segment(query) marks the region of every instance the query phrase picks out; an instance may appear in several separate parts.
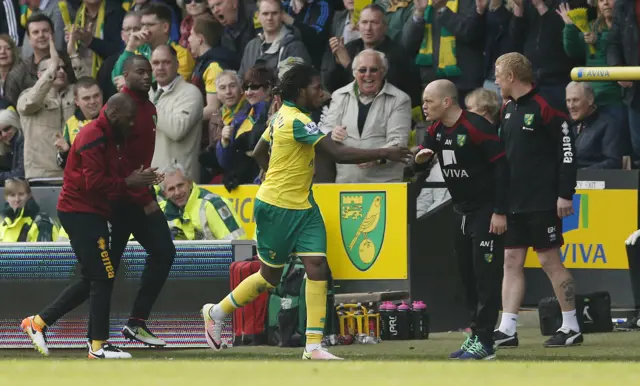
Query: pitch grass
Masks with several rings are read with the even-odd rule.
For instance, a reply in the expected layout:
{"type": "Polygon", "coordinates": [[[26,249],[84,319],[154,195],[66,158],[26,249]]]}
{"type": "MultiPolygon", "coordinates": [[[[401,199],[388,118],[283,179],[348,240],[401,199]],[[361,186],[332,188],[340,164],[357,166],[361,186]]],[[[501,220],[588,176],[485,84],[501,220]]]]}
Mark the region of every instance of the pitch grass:
{"type": "Polygon", "coordinates": [[[429,340],[415,341],[384,342],[378,345],[355,345],[334,347],[331,351],[345,358],[344,362],[321,363],[300,361],[301,348],[254,347],[237,347],[217,353],[210,350],[132,349],[133,360],[109,361],[88,361],[84,350],[53,350],[49,358],[42,357],[33,350],[0,350],[0,386],[45,385],[49,386],[100,385],[188,385],[196,382],[226,386],[258,384],[262,385],[297,386],[364,384],[372,386],[393,385],[454,385],[458,384],[526,386],[533,385],[581,385],[640,384],[640,371],[637,363],[640,359],[640,333],[619,332],[587,335],[584,346],[558,349],[546,349],[541,346],[544,339],[537,328],[520,328],[520,347],[516,349],[499,350],[497,361],[466,363],[447,360],[447,355],[461,344],[463,336],[460,332],[433,334],[429,340]]]}

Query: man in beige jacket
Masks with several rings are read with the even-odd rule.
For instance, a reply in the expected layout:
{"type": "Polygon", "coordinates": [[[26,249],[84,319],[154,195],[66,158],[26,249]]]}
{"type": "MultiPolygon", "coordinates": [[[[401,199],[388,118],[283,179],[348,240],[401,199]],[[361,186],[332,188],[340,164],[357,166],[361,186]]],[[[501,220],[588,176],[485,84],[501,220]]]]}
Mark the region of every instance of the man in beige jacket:
{"type": "Polygon", "coordinates": [[[182,164],[190,176],[200,176],[198,158],[202,134],[201,128],[203,115],[204,103],[201,93],[197,87],[185,81],[178,73],[178,63],[176,51],[171,46],[161,45],[154,50],[151,57],[152,70],[158,86],[155,90],[150,90],[150,99],[155,104],[158,115],[154,156],[152,162],[152,166],[163,168],[175,162],[182,164]]]}
{"type": "MultiPolygon", "coordinates": [[[[411,102],[409,96],[386,80],[388,62],[384,53],[366,48],[358,54],[353,61],[352,68],[355,81],[335,91],[332,96],[330,107],[321,125],[321,130],[326,133],[331,132],[332,139],[351,147],[366,149],[394,146],[407,146],[411,125],[411,102]]],[[[383,161],[376,161],[356,165],[336,164],[336,183],[375,183],[402,182],[404,167],[402,163],[383,161]]]]}
{"type": "MultiPolygon", "coordinates": [[[[57,164],[57,150],[53,144],[57,134],[61,133],[67,119],[73,114],[75,109],[74,98],[74,86],[69,84],[69,78],[63,62],[55,48],[55,44],[51,43],[50,48],[49,58],[42,60],[38,63],[38,79],[34,86],[23,91],[20,95],[17,102],[17,110],[20,115],[21,123],[24,134],[24,155],[25,177],[31,183],[61,184],[63,172],[57,164]]],[[[77,76],[83,75],[85,71],[83,65],[77,62],[77,58],[72,58],[72,63],[77,76]]]]}

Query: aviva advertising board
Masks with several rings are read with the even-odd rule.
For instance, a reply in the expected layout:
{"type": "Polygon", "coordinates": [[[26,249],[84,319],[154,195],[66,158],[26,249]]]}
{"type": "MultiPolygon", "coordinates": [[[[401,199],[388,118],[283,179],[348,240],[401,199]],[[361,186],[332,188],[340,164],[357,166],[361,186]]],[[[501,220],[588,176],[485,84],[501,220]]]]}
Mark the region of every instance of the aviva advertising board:
{"type": "MultiPolygon", "coordinates": [[[[577,190],[573,200],[574,214],[563,220],[563,235],[565,244],[561,248],[561,257],[566,268],[595,269],[629,269],[625,243],[626,238],[637,229],[638,195],[636,190],[623,190],[603,189],[601,190],[577,190]]],[[[530,248],[526,258],[525,267],[534,268],[541,267],[536,255],[530,248]]]]}
{"type": "MultiPolygon", "coordinates": [[[[335,280],[407,279],[407,230],[407,184],[321,184],[313,186],[313,194],[323,216],[327,233],[327,258],[335,280]]],[[[242,185],[229,194],[223,186],[213,185],[200,186],[228,199],[238,214],[249,237],[253,238],[255,234],[255,222],[253,218],[253,207],[258,185],[242,185]]]]}

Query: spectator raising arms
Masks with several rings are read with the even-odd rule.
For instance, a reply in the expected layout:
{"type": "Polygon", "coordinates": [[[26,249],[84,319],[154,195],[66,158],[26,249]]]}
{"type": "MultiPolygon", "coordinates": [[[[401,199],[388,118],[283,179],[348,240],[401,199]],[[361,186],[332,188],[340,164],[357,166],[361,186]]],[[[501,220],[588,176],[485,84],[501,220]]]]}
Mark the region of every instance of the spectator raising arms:
{"type": "MultiPolygon", "coordinates": [[[[330,37],[336,37],[343,45],[348,43],[361,37],[357,27],[357,23],[354,24],[354,0],[343,0],[344,10],[336,11],[333,17],[330,28],[328,32],[330,37]]],[[[320,68],[321,68],[322,80],[323,84],[326,84],[328,79],[329,71],[335,63],[335,59],[330,46],[325,43],[325,49],[320,68]]]]}
{"type": "Polygon", "coordinates": [[[421,79],[424,85],[436,79],[447,79],[453,81],[460,93],[460,101],[464,101],[465,94],[482,85],[484,80],[483,61],[484,14],[487,6],[488,0],[457,0],[453,1],[441,0],[430,1],[424,0],[415,0],[412,20],[406,23],[402,36],[402,44],[412,55],[416,53],[415,64],[419,66],[421,79]]]}
{"type": "MultiPolygon", "coordinates": [[[[64,31],[65,26],[60,9],[57,1],[43,0],[29,0],[26,7],[21,7],[21,12],[25,12],[21,16],[21,21],[28,33],[29,19],[35,16],[47,18],[51,23],[51,34],[55,43],[56,49],[63,50],[65,46],[64,31]]],[[[36,50],[31,39],[25,39],[22,46],[22,50],[21,54],[23,59],[30,57],[36,50]]]]}
{"type": "Polygon", "coordinates": [[[188,50],[169,39],[169,35],[171,24],[171,9],[167,6],[161,3],[151,3],[142,10],[141,15],[141,31],[131,34],[128,41],[124,52],[122,53],[114,67],[112,74],[112,80],[123,74],[123,65],[127,58],[135,54],[141,54],[149,60],[154,49],[161,45],[168,44],[172,46],[177,54],[179,65],[178,73],[186,80],[190,80],[195,62],[188,50]]]}
{"type": "MultiPolygon", "coordinates": [[[[17,110],[21,117],[21,122],[25,137],[25,175],[28,180],[57,184],[62,182],[62,171],[56,163],[57,153],[52,142],[75,109],[74,100],[74,87],[69,80],[70,76],[67,71],[51,40],[50,49],[50,57],[42,60],[38,65],[38,80],[34,86],[24,91],[18,99],[17,110]]],[[[78,64],[79,73],[76,75],[82,75],[83,69],[82,64],[78,64]]]]}
{"type": "Polygon", "coordinates": [[[386,80],[410,96],[415,106],[420,105],[420,96],[421,90],[419,77],[413,64],[411,56],[401,45],[395,43],[386,35],[387,25],[383,8],[376,4],[372,4],[362,10],[358,24],[358,28],[362,37],[352,41],[345,45],[343,41],[336,37],[332,37],[329,42],[334,57],[330,65],[322,66],[330,73],[325,75],[326,81],[325,85],[329,91],[334,91],[346,85],[354,80],[352,62],[356,55],[365,49],[374,49],[385,54],[388,61],[386,80]]]}
{"type": "Polygon", "coordinates": [[[570,80],[570,72],[575,63],[566,55],[561,37],[564,26],[562,19],[552,11],[559,6],[561,0],[513,0],[513,16],[509,32],[516,46],[517,51],[523,53],[531,62],[534,76],[534,80],[541,96],[545,98],[554,109],[566,112],[565,95],[565,88],[570,80]]]}
{"type": "MultiPolygon", "coordinates": [[[[50,42],[52,42],[53,30],[53,22],[45,15],[41,13],[35,13],[27,19],[26,26],[27,37],[33,50],[33,54],[16,63],[8,74],[4,84],[4,98],[11,104],[15,106],[17,105],[18,98],[24,90],[33,86],[38,78],[38,64],[51,53],[50,42]]],[[[65,70],[67,74],[73,74],[74,70],[66,52],[60,51],[59,53],[65,65],[65,70]]],[[[75,76],[68,80],[73,84],[75,81],[75,76]]]]}
{"type": "Polygon", "coordinates": [[[57,240],[58,236],[58,228],[51,218],[46,214],[41,212],[39,206],[33,197],[28,183],[22,179],[10,178],[5,181],[4,188],[4,192],[5,204],[2,213],[3,218],[0,227],[0,242],[49,242],[57,240]]]}
{"type": "Polygon", "coordinates": [[[103,0],[83,0],[81,5],[76,15],[75,22],[70,31],[67,31],[70,35],[67,41],[74,40],[77,44],[77,50],[80,56],[85,62],[85,66],[90,69],[89,73],[92,77],[96,77],[102,62],[110,56],[116,54],[121,50],[122,42],[115,38],[120,31],[124,16],[124,11],[119,2],[103,0]]]}
{"type": "MultiPolygon", "coordinates": [[[[598,0],[598,18],[590,23],[591,32],[585,33],[581,32],[570,17],[568,4],[560,4],[557,12],[565,23],[563,34],[564,51],[572,58],[579,61],[586,60],[586,66],[602,67],[607,65],[606,60],[609,31],[613,22],[613,5],[615,0],[598,0]],[[595,49],[593,54],[591,49],[595,49]]],[[[605,112],[617,120],[621,132],[628,130],[627,122],[626,109],[622,101],[622,93],[620,85],[615,82],[589,82],[595,94],[595,102],[600,112],[605,112]]]]}
{"type": "Polygon", "coordinates": [[[318,48],[326,46],[329,38],[328,32],[333,15],[333,8],[328,0],[284,0],[285,12],[282,17],[284,24],[299,30],[301,34],[301,40],[308,49],[311,57],[311,64],[320,69],[323,52],[323,50],[318,48]]]}
{"type": "Polygon", "coordinates": [[[125,15],[122,24],[120,35],[122,43],[122,48],[116,53],[112,55],[103,62],[96,77],[103,92],[104,99],[107,100],[121,88],[125,83],[123,76],[117,76],[112,81],[112,74],[114,67],[123,51],[124,46],[129,41],[129,37],[135,32],[139,32],[141,28],[140,23],[140,16],[136,13],[132,11],[125,15]]]}

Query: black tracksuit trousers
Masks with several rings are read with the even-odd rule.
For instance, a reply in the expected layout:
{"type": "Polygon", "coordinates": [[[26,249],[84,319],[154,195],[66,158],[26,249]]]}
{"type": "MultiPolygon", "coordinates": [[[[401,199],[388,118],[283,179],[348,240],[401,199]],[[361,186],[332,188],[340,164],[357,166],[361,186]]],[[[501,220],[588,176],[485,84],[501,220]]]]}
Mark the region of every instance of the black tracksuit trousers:
{"type": "MultiPolygon", "coordinates": [[[[142,323],[148,319],[152,308],[170,272],[176,253],[166,219],[161,209],[147,216],[142,207],[128,203],[117,203],[114,208],[110,231],[106,220],[102,219],[100,235],[105,238],[111,261],[115,274],[117,270],[131,233],[148,254],[141,280],[141,284],[129,319],[142,323]]],[[[55,302],[39,314],[48,326],[53,324],[60,318],[83,303],[93,294],[94,289],[83,270],[81,279],[68,286],[55,302]]],[[[71,240],[72,245],[77,256],[79,256],[72,238],[76,237],[82,240],[91,240],[83,236],[91,229],[97,229],[97,225],[90,225],[94,215],[77,213],[59,213],[60,219],[71,240]]],[[[107,340],[109,330],[109,307],[106,307],[106,321],[94,326],[94,318],[89,318],[88,338],[98,340],[107,340]],[[106,324],[106,335],[93,336],[91,331],[95,328],[100,331],[104,328],[102,324],[106,324]]],[[[109,280],[109,300],[113,287],[113,280],[109,280]]],[[[95,236],[92,242],[85,243],[97,246],[95,236]]],[[[99,287],[104,284],[95,284],[99,287]]]]}
{"type": "Polygon", "coordinates": [[[487,206],[466,214],[456,214],[455,251],[458,260],[459,270],[465,290],[467,307],[471,318],[471,327],[473,332],[484,345],[493,347],[493,332],[496,325],[501,304],[501,292],[504,258],[504,246],[503,237],[489,233],[491,218],[493,214],[492,206],[487,206]]]}
{"type": "Polygon", "coordinates": [[[114,256],[122,257],[131,233],[137,242],[144,248],[148,255],[141,278],[141,284],[130,317],[130,321],[135,320],[142,322],[148,320],[151,310],[161,291],[168,276],[175,258],[176,251],[165,215],[160,209],[148,215],[144,213],[143,207],[129,202],[114,203],[111,234],[111,249],[114,256]]]}
{"type": "Polygon", "coordinates": [[[120,260],[120,256],[111,254],[109,248],[109,227],[106,219],[98,214],[84,213],[75,213],[58,211],[60,222],[69,235],[71,245],[80,266],[80,277],[64,289],[55,301],[38,314],[49,327],[63,316],[83,303],[88,298],[90,302],[88,334],[87,335],[90,340],[108,340],[109,336],[110,306],[113,287],[117,270],[120,260]]]}

